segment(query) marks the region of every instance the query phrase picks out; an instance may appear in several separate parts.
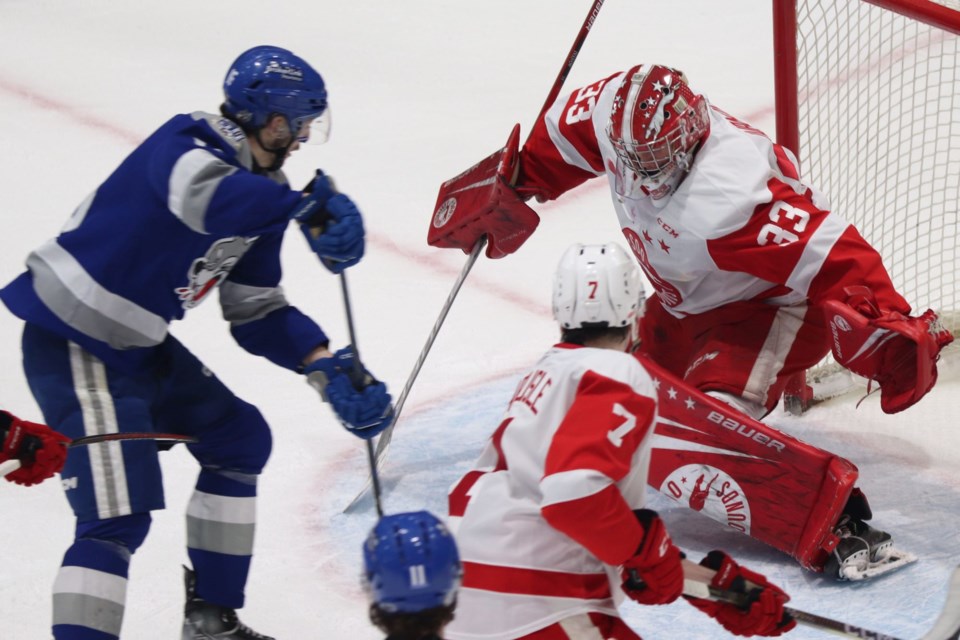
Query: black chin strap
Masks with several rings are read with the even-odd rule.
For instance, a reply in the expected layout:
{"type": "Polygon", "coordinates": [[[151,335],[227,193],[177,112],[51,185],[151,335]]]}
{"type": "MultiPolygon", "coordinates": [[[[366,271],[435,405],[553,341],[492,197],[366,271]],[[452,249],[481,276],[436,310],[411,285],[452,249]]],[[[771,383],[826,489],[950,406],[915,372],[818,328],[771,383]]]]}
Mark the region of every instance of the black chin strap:
{"type": "Polygon", "coordinates": [[[287,154],[295,139],[291,137],[290,142],[284,145],[278,147],[270,148],[262,141],[261,134],[263,130],[262,128],[255,132],[255,137],[261,149],[273,155],[273,162],[265,167],[261,166],[254,156],[253,161],[254,166],[253,171],[256,174],[264,174],[277,171],[281,168],[284,163],[287,154]]]}

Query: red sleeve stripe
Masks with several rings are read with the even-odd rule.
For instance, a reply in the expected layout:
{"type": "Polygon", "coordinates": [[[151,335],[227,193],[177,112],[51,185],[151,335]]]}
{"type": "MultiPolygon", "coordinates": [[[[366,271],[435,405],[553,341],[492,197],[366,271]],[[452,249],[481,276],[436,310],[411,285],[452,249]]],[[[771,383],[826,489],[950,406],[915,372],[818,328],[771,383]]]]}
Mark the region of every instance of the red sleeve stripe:
{"type": "Polygon", "coordinates": [[[606,599],[612,596],[606,573],[581,574],[512,567],[508,567],[463,561],[464,574],[463,587],[500,593],[586,599],[606,599]]]}

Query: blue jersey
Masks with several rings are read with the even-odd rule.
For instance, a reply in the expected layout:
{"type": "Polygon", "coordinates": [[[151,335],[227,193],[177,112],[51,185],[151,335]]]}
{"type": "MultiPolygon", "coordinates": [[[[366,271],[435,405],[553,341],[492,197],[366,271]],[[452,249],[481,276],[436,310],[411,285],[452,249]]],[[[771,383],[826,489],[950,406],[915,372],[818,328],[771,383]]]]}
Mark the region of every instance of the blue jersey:
{"type": "Polygon", "coordinates": [[[290,189],[282,172],[256,175],[247,137],[235,123],[221,116],[198,112],[174,116],[131,153],[105,182],[76,209],[60,234],[28,255],[26,271],[0,291],[0,298],[15,315],[77,343],[108,364],[130,372],[149,364],[167,335],[168,326],[219,288],[222,310],[236,340],[245,349],[293,370],[310,351],[328,341],[317,324],[286,301],[281,286],[280,246],[290,215],[301,199],[301,192],[290,189]]]}

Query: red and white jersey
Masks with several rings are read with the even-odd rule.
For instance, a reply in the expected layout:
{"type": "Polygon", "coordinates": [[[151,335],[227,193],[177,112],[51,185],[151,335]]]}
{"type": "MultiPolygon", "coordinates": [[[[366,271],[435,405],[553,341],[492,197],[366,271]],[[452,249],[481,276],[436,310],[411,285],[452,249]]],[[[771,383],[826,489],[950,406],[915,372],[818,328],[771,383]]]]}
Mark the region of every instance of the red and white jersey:
{"type": "Polygon", "coordinates": [[[613,99],[623,77],[622,72],[559,98],[536,124],[521,153],[521,170],[516,190],[543,200],[550,200],[594,177],[607,176],[622,231],[666,310],[677,317],[701,313],[738,300],[761,300],[783,305],[809,300],[816,304],[828,299],[846,299],[843,288],[854,284],[871,286],[883,310],[910,311],[910,307],[895,290],[878,254],[843,217],[831,211],[825,198],[800,178],[795,156],[759,131],[711,106],[710,131],[697,154],[690,171],[672,194],[656,202],[633,184],[634,176],[618,174],[617,157],[606,133],[613,99]]]}
{"type": "Polygon", "coordinates": [[[623,352],[561,344],[551,348],[521,380],[500,423],[474,467],[452,487],[449,496],[450,525],[455,534],[465,571],[455,619],[444,633],[452,640],[503,640],[520,637],[568,617],[589,611],[616,615],[616,603],[621,597],[617,567],[636,552],[644,532],[631,511],[643,507],[649,466],[650,441],[656,417],[655,388],[650,377],[636,359],[623,352]]]}

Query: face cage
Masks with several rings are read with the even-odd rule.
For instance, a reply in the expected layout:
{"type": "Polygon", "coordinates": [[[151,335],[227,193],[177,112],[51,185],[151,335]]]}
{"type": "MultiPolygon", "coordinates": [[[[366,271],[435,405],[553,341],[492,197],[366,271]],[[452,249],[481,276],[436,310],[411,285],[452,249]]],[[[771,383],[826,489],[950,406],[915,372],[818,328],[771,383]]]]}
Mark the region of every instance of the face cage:
{"type": "Polygon", "coordinates": [[[655,190],[670,180],[678,169],[689,170],[688,153],[682,144],[682,127],[678,127],[675,131],[651,143],[640,143],[628,142],[611,134],[608,129],[608,136],[618,158],[622,164],[636,174],[639,185],[650,191],[655,190]]]}

